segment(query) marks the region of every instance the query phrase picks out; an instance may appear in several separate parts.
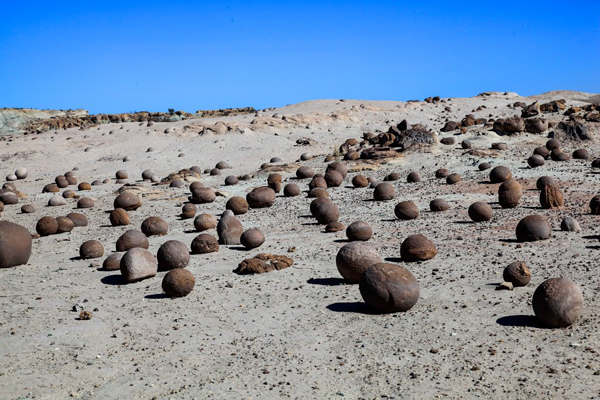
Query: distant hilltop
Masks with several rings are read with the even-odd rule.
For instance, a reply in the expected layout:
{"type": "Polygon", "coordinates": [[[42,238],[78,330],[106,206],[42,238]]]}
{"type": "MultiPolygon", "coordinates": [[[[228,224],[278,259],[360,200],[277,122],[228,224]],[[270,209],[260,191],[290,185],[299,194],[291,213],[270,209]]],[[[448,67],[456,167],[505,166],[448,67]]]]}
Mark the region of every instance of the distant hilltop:
{"type": "Polygon", "coordinates": [[[158,112],[154,113],[142,111],[133,113],[113,114],[104,114],[90,115],[88,111],[83,109],[71,110],[46,110],[11,108],[0,108],[0,135],[41,133],[49,130],[64,129],[79,127],[89,128],[96,125],[108,123],[133,122],[173,122],[188,119],[221,117],[252,113],[257,111],[251,107],[213,110],[197,110],[195,114],[181,111],[170,110],[166,113],[158,112]]]}

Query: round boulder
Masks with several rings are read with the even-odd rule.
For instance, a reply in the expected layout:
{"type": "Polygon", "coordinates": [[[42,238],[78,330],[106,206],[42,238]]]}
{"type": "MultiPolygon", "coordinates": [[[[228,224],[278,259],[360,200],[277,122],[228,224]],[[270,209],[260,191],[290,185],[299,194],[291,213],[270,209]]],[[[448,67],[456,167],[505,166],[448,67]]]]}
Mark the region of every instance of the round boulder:
{"type": "Polygon", "coordinates": [[[168,232],[168,224],[162,219],[158,217],[153,216],[147,218],[142,222],[141,227],[141,231],[147,236],[165,236],[168,232]]]}
{"type": "Polygon", "coordinates": [[[417,233],[406,238],[401,245],[401,256],[403,260],[407,262],[422,261],[432,259],[437,253],[436,246],[428,239],[423,235],[417,233]]]}
{"type": "Polygon", "coordinates": [[[157,274],[158,266],[155,256],[150,252],[144,248],[136,247],[128,250],[122,257],[120,263],[120,270],[124,280],[128,283],[135,282],[155,276],[157,274]]]}
{"type": "Polygon", "coordinates": [[[372,265],[384,262],[383,258],[375,248],[366,242],[356,241],[345,245],[340,249],[336,257],[336,265],[343,278],[352,283],[358,283],[364,271],[372,265]]]}
{"type": "Polygon", "coordinates": [[[577,320],[581,313],[583,308],[583,296],[580,288],[574,282],[567,278],[562,277],[548,279],[538,286],[533,295],[532,304],[534,312],[537,318],[547,325],[554,328],[571,326],[577,320]]]}
{"type": "Polygon", "coordinates": [[[419,212],[418,208],[416,204],[410,201],[404,201],[399,203],[395,207],[394,212],[397,218],[403,220],[410,220],[418,218],[419,212]]]}
{"type": "Polygon", "coordinates": [[[138,248],[148,249],[150,244],[146,235],[140,231],[136,230],[128,230],[122,235],[118,239],[116,243],[116,251],[121,252],[127,251],[134,248],[138,248]]]}
{"type": "Polygon", "coordinates": [[[163,279],[162,284],[162,288],[165,293],[172,298],[185,297],[192,291],[195,285],[195,279],[193,275],[189,270],[178,268],[179,269],[174,269],[168,272],[163,279]]]}
{"type": "Polygon", "coordinates": [[[241,235],[240,240],[241,243],[247,250],[256,248],[260,246],[265,242],[265,238],[261,231],[257,228],[252,228],[247,230],[241,235]]]}
{"type": "Polygon", "coordinates": [[[246,199],[247,202],[251,208],[261,208],[270,207],[274,204],[276,197],[275,191],[268,187],[259,187],[254,189],[249,193],[247,194],[246,199]]]}
{"type": "Polygon", "coordinates": [[[403,312],[408,310],[414,306],[418,300],[420,294],[419,285],[416,279],[411,272],[400,266],[388,263],[378,263],[367,268],[362,275],[359,284],[359,289],[362,297],[367,305],[378,312],[383,313],[403,312]]]}
{"type": "Polygon", "coordinates": [[[82,259],[88,259],[99,258],[103,256],[104,252],[104,248],[101,242],[94,240],[88,240],[81,245],[79,250],[79,254],[82,259]]]}
{"type": "Polygon", "coordinates": [[[158,271],[166,271],[178,268],[185,268],[188,264],[190,260],[190,254],[188,248],[183,242],[176,240],[169,240],[161,245],[157,253],[158,271]]]}
{"type": "Polygon", "coordinates": [[[346,235],[349,241],[368,241],[372,237],[373,233],[371,226],[367,222],[361,221],[355,221],[349,225],[346,229],[346,235]]]}
{"type": "Polygon", "coordinates": [[[7,221],[0,221],[0,268],[7,268],[16,266],[26,264],[30,258],[32,246],[32,237],[28,230],[23,226],[7,221]]]}
{"type": "Polygon", "coordinates": [[[546,218],[540,215],[529,215],[520,220],[516,228],[516,234],[517,240],[522,242],[527,241],[525,242],[544,240],[550,238],[552,233],[552,229],[546,218]]]}

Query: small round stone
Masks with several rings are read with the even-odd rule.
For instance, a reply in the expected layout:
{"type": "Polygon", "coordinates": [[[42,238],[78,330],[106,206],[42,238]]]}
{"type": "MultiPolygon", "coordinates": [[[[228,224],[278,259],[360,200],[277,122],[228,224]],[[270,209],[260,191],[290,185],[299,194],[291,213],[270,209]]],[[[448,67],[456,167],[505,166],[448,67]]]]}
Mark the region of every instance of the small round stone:
{"type": "Polygon", "coordinates": [[[504,166],[497,166],[490,171],[489,180],[490,178],[491,183],[501,183],[513,177],[512,176],[511,170],[504,166]]]}
{"type": "Polygon", "coordinates": [[[394,212],[397,218],[403,220],[411,220],[417,218],[419,214],[419,210],[415,203],[408,201],[404,201],[399,203],[395,207],[394,212]]]}
{"type": "Polygon", "coordinates": [[[235,196],[229,199],[226,204],[226,209],[233,211],[234,215],[242,215],[247,213],[249,208],[248,202],[243,197],[235,196]]]}
{"type": "Polygon", "coordinates": [[[104,260],[102,267],[103,270],[108,271],[112,271],[119,270],[120,268],[120,262],[122,257],[124,253],[114,253],[110,255],[104,260]]]}
{"type": "Polygon", "coordinates": [[[190,260],[190,254],[188,248],[183,242],[176,240],[169,240],[161,245],[157,253],[158,271],[165,271],[177,268],[185,268],[188,264],[190,260]]]}
{"type": "Polygon", "coordinates": [[[92,208],[94,207],[94,203],[93,199],[85,197],[82,198],[77,201],[77,208],[81,209],[88,208],[92,208]]]}
{"type": "Polygon", "coordinates": [[[345,245],[339,251],[336,257],[336,265],[343,278],[352,283],[358,283],[364,271],[372,265],[383,262],[383,258],[375,248],[367,242],[356,241],[345,245]]]}
{"type": "Polygon", "coordinates": [[[118,239],[116,243],[116,251],[121,252],[127,251],[131,249],[139,247],[139,248],[148,249],[150,244],[146,235],[140,231],[136,230],[128,230],[122,235],[118,239]]]}
{"type": "Polygon", "coordinates": [[[367,222],[361,221],[355,221],[349,225],[346,229],[346,235],[349,241],[367,241],[373,236],[373,231],[371,227],[367,222]]]}
{"type": "Polygon", "coordinates": [[[293,183],[289,183],[284,187],[283,192],[285,197],[294,197],[300,195],[301,191],[299,186],[297,184],[293,183]]]}
{"type": "Polygon", "coordinates": [[[471,204],[468,210],[468,214],[471,219],[475,222],[482,222],[491,220],[493,215],[493,211],[491,207],[488,203],[479,201],[471,204]]]}
{"type": "Polygon", "coordinates": [[[409,310],[417,303],[420,293],[419,285],[416,279],[411,272],[400,266],[387,263],[379,263],[371,266],[365,270],[361,277],[359,284],[359,288],[361,295],[368,306],[378,312],[383,313],[403,312],[409,310]]]}
{"type": "Polygon", "coordinates": [[[58,223],[58,228],[56,233],[58,234],[71,232],[74,228],[74,224],[72,220],[64,216],[60,216],[56,218],[56,219],[58,223]]]}
{"type": "Polygon", "coordinates": [[[168,232],[168,224],[162,219],[155,216],[146,218],[141,225],[141,231],[147,236],[165,236],[168,232]]]}
{"type": "Polygon", "coordinates": [[[436,198],[430,202],[430,211],[435,212],[447,211],[450,207],[448,203],[444,199],[440,198],[436,198]]]}
{"type": "Polygon", "coordinates": [[[84,227],[88,225],[88,220],[86,216],[82,214],[78,213],[68,213],[66,217],[72,220],[74,224],[75,227],[84,227]]]}
{"type": "Polygon", "coordinates": [[[529,215],[520,220],[516,228],[516,236],[519,241],[526,241],[528,242],[549,239],[552,233],[552,229],[546,218],[540,215],[529,215]]]}
{"type": "Polygon", "coordinates": [[[29,204],[25,205],[24,204],[21,208],[21,212],[24,213],[34,213],[35,211],[35,209],[33,205],[29,204]]]}
{"type": "Polygon", "coordinates": [[[189,270],[178,268],[179,269],[174,269],[168,272],[163,279],[162,284],[162,288],[165,293],[172,298],[185,297],[192,291],[195,285],[195,279],[193,275],[189,270]]]}
{"type": "Polygon", "coordinates": [[[36,227],[36,232],[41,236],[47,236],[52,235],[56,233],[58,229],[58,224],[57,220],[53,217],[49,216],[44,216],[37,222],[36,227]]]}
{"type": "Polygon", "coordinates": [[[202,233],[194,238],[191,244],[191,250],[192,254],[206,254],[220,251],[219,250],[219,244],[217,239],[212,235],[206,233],[202,233]]]}
{"type": "Polygon", "coordinates": [[[128,213],[124,209],[120,208],[118,208],[114,210],[109,214],[109,219],[112,226],[121,226],[128,225],[130,221],[128,213]]]}
{"type": "Polygon", "coordinates": [[[530,282],[531,278],[531,273],[529,269],[525,263],[521,261],[517,261],[510,264],[504,269],[503,274],[503,278],[505,282],[509,282],[513,284],[513,287],[521,287],[525,286],[530,282]]]}
{"type": "Polygon", "coordinates": [[[256,248],[262,245],[265,241],[265,237],[262,233],[258,228],[252,228],[247,230],[241,235],[240,239],[240,243],[247,249],[251,249],[256,248]]]}
{"type": "Polygon", "coordinates": [[[581,232],[581,228],[578,222],[575,218],[568,216],[561,221],[561,229],[562,231],[575,232],[581,232]]]}
{"type": "Polygon", "coordinates": [[[401,256],[403,260],[407,262],[422,261],[432,259],[437,253],[436,246],[428,239],[423,235],[419,234],[415,234],[407,237],[401,245],[401,256]]]}
{"type": "Polygon", "coordinates": [[[90,259],[102,257],[104,253],[104,248],[100,241],[94,240],[88,240],[81,245],[79,251],[80,257],[83,259],[90,259]]]}
{"type": "Polygon", "coordinates": [[[448,175],[446,179],[446,183],[450,185],[460,182],[461,178],[459,174],[457,173],[453,173],[449,175],[448,175]]]}
{"type": "Polygon", "coordinates": [[[195,218],[193,222],[195,228],[199,233],[206,230],[213,229],[217,227],[217,218],[213,215],[204,213],[199,215],[195,218]]]}
{"type": "Polygon", "coordinates": [[[395,197],[394,188],[391,183],[385,182],[380,182],[375,188],[373,194],[374,199],[378,201],[386,201],[391,200],[395,197]]]}
{"type": "Polygon", "coordinates": [[[352,183],[355,188],[364,188],[368,186],[369,184],[367,177],[366,177],[363,175],[357,175],[352,178],[352,183]]]}
{"type": "Polygon", "coordinates": [[[580,288],[574,282],[569,279],[564,277],[552,278],[545,281],[535,290],[532,301],[533,310],[537,318],[550,327],[566,327],[572,325],[579,317],[583,308],[583,296],[580,288]]]}

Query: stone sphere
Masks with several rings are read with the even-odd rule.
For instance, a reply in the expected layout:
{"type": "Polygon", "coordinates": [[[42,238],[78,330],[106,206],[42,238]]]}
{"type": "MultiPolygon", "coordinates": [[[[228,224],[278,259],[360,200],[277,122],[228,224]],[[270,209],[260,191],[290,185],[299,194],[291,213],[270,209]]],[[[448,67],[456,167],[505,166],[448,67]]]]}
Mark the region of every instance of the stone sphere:
{"type": "Polygon", "coordinates": [[[235,176],[231,175],[226,177],[224,183],[226,186],[230,186],[235,185],[239,183],[239,179],[235,176]]]}
{"type": "Polygon", "coordinates": [[[75,226],[72,220],[64,216],[60,216],[56,218],[56,219],[58,223],[58,228],[56,233],[58,234],[71,232],[74,228],[75,226]]]}
{"type": "Polygon", "coordinates": [[[366,304],[377,312],[382,313],[404,312],[410,309],[417,303],[420,293],[419,285],[416,279],[411,272],[400,266],[388,263],[378,263],[367,268],[362,275],[359,284],[359,289],[362,297],[366,304]]]}
{"type": "Polygon", "coordinates": [[[327,197],[319,197],[312,201],[310,205],[310,209],[312,214],[317,220],[319,224],[325,225],[331,222],[338,221],[340,213],[339,214],[339,209],[335,203],[331,199],[327,197]]]}
{"type": "Polygon", "coordinates": [[[48,200],[48,206],[63,206],[67,204],[66,199],[60,196],[54,196],[48,200]]]}
{"type": "Polygon", "coordinates": [[[366,177],[363,175],[357,175],[352,178],[352,185],[356,188],[364,188],[368,186],[369,184],[367,177],[366,177]]]}
{"type": "Polygon", "coordinates": [[[591,214],[596,215],[600,215],[600,195],[595,195],[591,200],[589,205],[591,213],[591,214]]]}
{"type": "Polygon", "coordinates": [[[207,233],[202,233],[194,238],[191,244],[191,250],[192,254],[206,254],[216,252],[219,250],[219,245],[218,241],[214,236],[207,233]]]}
{"type": "Polygon", "coordinates": [[[103,184],[101,180],[95,180],[92,182],[92,186],[99,186],[103,184]]]}
{"type": "Polygon", "coordinates": [[[45,236],[52,235],[57,233],[58,227],[58,221],[53,217],[48,216],[44,216],[37,222],[36,227],[36,232],[41,236],[45,236]]]}
{"type": "Polygon", "coordinates": [[[540,204],[543,209],[560,208],[564,206],[564,198],[562,193],[557,186],[553,185],[547,185],[540,191],[540,204]]]}
{"type": "Polygon", "coordinates": [[[461,143],[461,147],[464,149],[471,149],[473,146],[471,141],[467,140],[463,140],[461,143]]]}
{"type": "Polygon", "coordinates": [[[169,240],[161,245],[157,253],[158,271],[166,271],[177,268],[185,268],[188,264],[190,260],[190,253],[187,247],[183,242],[176,240],[169,240]]]}
{"type": "Polygon", "coordinates": [[[336,265],[342,277],[346,280],[352,283],[358,283],[364,271],[372,265],[384,262],[383,258],[375,248],[367,242],[360,241],[356,241],[345,245],[340,249],[336,257],[336,265]]]}
{"type": "Polygon", "coordinates": [[[195,217],[197,210],[196,206],[194,204],[190,203],[185,203],[182,208],[182,212],[180,215],[182,219],[190,219],[195,217]]]}
{"type": "Polygon", "coordinates": [[[309,184],[309,189],[320,188],[327,189],[327,183],[324,178],[325,177],[319,176],[314,176],[310,183],[309,184]]]}
{"type": "Polygon", "coordinates": [[[471,219],[475,222],[482,222],[491,220],[493,215],[493,211],[491,207],[488,203],[479,201],[471,204],[468,210],[468,214],[471,219]]]}
{"type": "Polygon", "coordinates": [[[65,190],[62,194],[63,198],[67,199],[70,198],[74,198],[78,195],[72,190],[65,190]]]}
{"type": "Polygon", "coordinates": [[[325,189],[317,187],[312,189],[311,189],[308,193],[307,197],[312,198],[326,197],[330,197],[329,192],[325,189]]]}
{"type": "Polygon", "coordinates": [[[501,166],[497,166],[490,171],[489,180],[490,178],[491,183],[501,183],[511,178],[512,178],[512,172],[507,167],[501,166]]]}
{"type": "Polygon", "coordinates": [[[78,213],[68,213],[66,217],[72,220],[74,224],[75,227],[84,227],[88,225],[88,220],[86,216],[82,214],[78,213]]]}
{"type": "Polygon", "coordinates": [[[130,191],[125,191],[120,194],[115,198],[114,203],[114,209],[121,208],[127,211],[133,211],[141,207],[142,203],[141,198],[134,193],[130,191]]]}
{"type": "Polygon", "coordinates": [[[142,179],[145,180],[150,180],[152,177],[153,176],[157,174],[152,170],[151,169],[147,169],[142,172],[142,179]]]}
{"type": "Polygon", "coordinates": [[[553,150],[551,154],[551,159],[554,161],[560,162],[564,161],[568,161],[570,158],[569,154],[563,152],[559,150],[553,150]]]}
{"type": "Polygon", "coordinates": [[[507,143],[503,142],[494,142],[496,143],[492,143],[491,148],[495,150],[506,150],[507,148],[507,143]]]}
{"type": "Polygon", "coordinates": [[[548,239],[552,233],[552,228],[546,218],[540,215],[529,215],[520,220],[516,228],[516,236],[518,241],[536,241],[548,239]]]}
{"type": "Polygon", "coordinates": [[[16,178],[20,180],[23,179],[27,178],[28,174],[28,170],[25,168],[18,168],[15,172],[15,174],[16,178]]]}
{"type": "Polygon", "coordinates": [[[147,236],[165,236],[168,232],[168,226],[167,222],[160,218],[155,216],[152,216],[147,218],[142,222],[141,227],[141,231],[147,236]]]}
{"type": "Polygon", "coordinates": [[[384,178],[384,181],[397,181],[401,179],[400,174],[396,172],[393,172],[389,174],[384,178]]]}
{"type": "Polygon", "coordinates": [[[6,191],[0,193],[0,201],[5,205],[11,205],[18,204],[19,200],[18,196],[14,193],[5,189],[2,189],[6,191]]]}
{"type": "Polygon", "coordinates": [[[127,251],[134,248],[138,248],[148,249],[150,244],[146,235],[140,231],[136,230],[128,230],[122,235],[118,239],[116,243],[116,251],[121,252],[127,251]]]}
{"type": "Polygon", "coordinates": [[[578,222],[575,218],[568,216],[562,220],[561,225],[561,231],[577,232],[581,232],[581,228],[578,222]]]}
{"type": "Polygon", "coordinates": [[[270,207],[274,204],[276,197],[275,191],[268,187],[259,187],[254,189],[246,195],[246,200],[251,208],[261,208],[270,207]]]}
{"type": "Polygon", "coordinates": [[[543,157],[539,155],[535,154],[531,156],[527,159],[527,161],[528,165],[532,168],[536,168],[544,165],[545,161],[543,157]]]}
{"type": "Polygon", "coordinates": [[[410,183],[414,183],[421,182],[421,178],[417,171],[411,171],[407,177],[407,182],[410,183]]]}
{"type": "Polygon", "coordinates": [[[312,159],[312,155],[308,153],[303,153],[302,155],[301,153],[300,159],[303,161],[307,161],[311,159],[312,159]]]}
{"type": "Polygon", "coordinates": [[[544,160],[548,159],[550,156],[550,151],[545,147],[540,146],[540,147],[535,148],[533,154],[541,156],[544,160]]]}
{"type": "Polygon", "coordinates": [[[282,159],[278,157],[272,157],[269,162],[272,163],[281,163],[282,161],[282,159]]]}
{"type": "Polygon", "coordinates": [[[560,149],[560,142],[556,139],[551,139],[547,141],[545,147],[550,151],[557,150],[555,149],[560,149]]]}
{"type": "Polygon", "coordinates": [[[265,238],[261,231],[257,228],[252,228],[247,230],[241,235],[240,240],[241,244],[247,249],[252,249],[256,248],[260,246],[265,242],[265,238]]]}
{"type": "Polygon", "coordinates": [[[521,287],[525,286],[530,282],[531,278],[531,273],[529,269],[525,263],[521,261],[517,261],[510,264],[504,269],[503,274],[503,279],[505,282],[509,282],[513,284],[513,287],[521,287]]]}
{"type": "Polygon", "coordinates": [[[304,179],[311,178],[315,175],[313,171],[310,167],[306,166],[302,166],[296,170],[296,177],[299,179],[304,179]]]}
{"type": "Polygon", "coordinates": [[[378,201],[384,201],[391,200],[395,197],[394,188],[391,183],[385,182],[380,182],[375,188],[373,194],[374,199],[378,201]]]}
{"type": "Polygon", "coordinates": [[[84,197],[80,199],[79,199],[77,203],[77,208],[81,209],[88,208],[93,208],[94,206],[94,200],[90,198],[84,197]]]}
{"type": "Polygon", "coordinates": [[[169,186],[169,187],[174,188],[183,188],[185,187],[185,183],[183,180],[179,179],[176,179],[172,180],[169,186]]]}
{"type": "Polygon", "coordinates": [[[499,202],[502,208],[513,208],[517,207],[519,201],[522,196],[522,187],[515,179],[511,178],[501,184],[498,190],[498,194],[499,202]]]}
{"type": "Polygon", "coordinates": [[[79,254],[82,259],[88,259],[99,258],[103,256],[104,252],[104,248],[101,242],[94,240],[88,240],[81,245],[79,250],[79,254]]]}
{"type": "MultiPolygon", "coordinates": [[[[57,176],[55,179],[55,181],[56,185],[60,188],[65,188],[70,185],[69,184],[69,183],[65,176],[57,176]]],[[[90,186],[90,189],[79,189],[82,190],[90,190],[91,188],[90,186]]]]}
{"type": "MultiPolygon", "coordinates": [[[[29,204],[25,205],[24,204],[21,208],[21,212],[24,213],[33,213],[35,212],[35,208],[33,205],[29,204]]],[[[0,212],[2,211],[1,209],[0,212]]]]}
{"type": "Polygon", "coordinates": [[[224,161],[220,161],[216,164],[215,168],[216,168],[220,170],[227,169],[231,169],[231,166],[226,162],[224,161]]]}
{"type": "Polygon", "coordinates": [[[367,222],[361,221],[355,221],[349,225],[346,229],[346,235],[349,241],[367,241],[373,236],[373,231],[371,227],[367,222]]]}
{"type": "Polygon", "coordinates": [[[193,221],[195,229],[199,232],[205,231],[206,230],[213,229],[217,227],[217,221],[216,217],[210,214],[203,213],[197,216],[193,221]]]}
{"type": "Polygon", "coordinates": [[[2,187],[2,189],[7,189],[11,191],[15,191],[16,192],[17,190],[16,185],[11,182],[5,182],[2,187]]]}
{"type": "Polygon", "coordinates": [[[191,183],[189,188],[191,192],[195,191],[196,190],[205,188],[205,187],[202,182],[196,181],[191,183]]]}
{"type": "MultiPolygon", "coordinates": [[[[92,188],[90,183],[86,182],[81,182],[78,186],[78,190],[83,191],[91,190],[92,188]]],[[[57,185],[60,187],[66,187],[69,185],[63,186],[62,186],[59,184],[57,185]]]]}
{"type": "Polygon", "coordinates": [[[554,186],[556,185],[556,181],[551,177],[547,176],[543,176],[539,178],[538,178],[536,182],[536,186],[538,190],[542,190],[547,186],[549,185],[554,186]]]}
{"type": "Polygon", "coordinates": [[[240,221],[233,215],[225,214],[232,211],[226,209],[226,213],[223,213],[217,225],[217,232],[219,239],[219,243],[225,245],[232,245],[241,244],[240,239],[243,232],[243,227],[240,221]]]}
{"type": "Polygon", "coordinates": [[[395,207],[394,212],[397,218],[403,220],[411,220],[417,218],[419,214],[419,210],[415,203],[408,201],[404,201],[399,203],[395,207]]]}
{"type": "Polygon", "coordinates": [[[273,173],[268,176],[267,183],[268,187],[269,187],[275,191],[275,193],[279,193],[281,191],[282,185],[282,177],[279,173],[273,173]]]}
{"type": "Polygon", "coordinates": [[[327,183],[327,187],[339,187],[343,183],[344,177],[337,171],[332,169],[327,171],[324,178],[326,183],[327,183]]]}
{"type": "Polygon", "coordinates": [[[110,255],[103,261],[102,269],[106,271],[109,271],[120,270],[120,262],[123,255],[123,253],[114,253],[110,255]]]}
{"type": "Polygon", "coordinates": [[[481,163],[478,165],[478,169],[481,171],[483,171],[491,168],[491,164],[487,162],[483,162],[485,163],[481,163]]]}
{"type": "Polygon", "coordinates": [[[172,298],[185,297],[192,291],[195,285],[195,279],[192,273],[188,270],[179,268],[180,269],[174,269],[168,272],[163,279],[162,284],[162,288],[165,293],[172,298]]]}
{"type": "Polygon", "coordinates": [[[554,328],[571,326],[579,317],[583,308],[583,296],[580,288],[574,282],[567,278],[561,277],[548,279],[538,286],[533,295],[532,304],[534,312],[536,317],[545,324],[554,328]]]}
{"type": "Polygon", "coordinates": [[[450,173],[451,172],[447,169],[445,168],[441,168],[437,170],[436,169],[435,176],[437,178],[446,178],[450,173]]]}
{"type": "Polygon", "coordinates": [[[128,213],[124,209],[120,208],[118,208],[114,210],[109,214],[109,219],[112,226],[121,226],[128,225],[130,221],[128,213]]]}
{"type": "Polygon", "coordinates": [[[42,191],[42,193],[56,193],[60,192],[60,188],[54,183],[49,184],[45,185],[42,191]]]}
{"type": "Polygon", "coordinates": [[[432,259],[437,253],[436,246],[428,239],[423,235],[417,233],[406,238],[401,245],[401,256],[403,260],[407,262],[422,261],[432,259]]]}
{"type": "Polygon", "coordinates": [[[329,233],[342,231],[347,228],[341,223],[337,221],[335,221],[327,224],[325,228],[325,231],[329,233]]]}
{"type": "Polygon", "coordinates": [[[600,168],[600,159],[594,159],[592,162],[591,167],[594,168],[600,168]]]}
{"type": "Polygon", "coordinates": [[[116,179],[128,179],[128,174],[127,172],[123,170],[118,170],[115,175],[116,179]]]}
{"type": "Polygon", "coordinates": [[[344,163],[337,161],[330,163],[327,167],[326,171],[332,171],[332,170],[336,171],[342,175],[343,179],[345,179],[347,175],[348,171],[347,167],[344,163]]]}
{"type": "Polygon", "coordinates": [[[446,145],[453,145],[457,142],[456,141],[454,137],[445,137],[440,140],[440,143],[446,145]]]}
{"type": "Polygon", "coordinates": [[[453,184],[460,182],[461,178],[459,174],[457,173],[452,173],[446,177],[446,183],[450,185],[453,184]]]}
{"type": "MultiPolygon", "coordinates": [[[[73,176],[66,176],[66,180],[69,186],[70,185],[77,185],[77,179],[73,176]]],[[[98,181],[93,181],[96,182],[98,181]]]]}
{"type": "Polygon", "coordinates": [[[32,237],[28,230],[23,226],[7,221],[0,221],[0,268],[7,268],[25,264],[27,264],[31,254],[32,244],[32,237]]]}
{"type": "Polygon", "coordinates": [[[212,176],[217,176],[222,174],[222,173],[221,169],[215,168],[214,168],[210,170],[209,173],[212,176]]]}
{"type": "Polygon", "coordinates": [[[227,201],[226,206],[226,210],[231,210],[234,214],[235,215],[239,215],[246,214],[249,208],[249,206],[246,200],[242,197],[234,196],[236,197],[232,197],[227,201]]]}
{"type": "Polygon", "coordinates": [[[587,160],[591,157],[590,156],[589,152],[585,149],[578,149],[574,151],[572,155],[573,159],[578,159],[587,160]]]}
{"type": "Polygon", "coordinates": [[[291,184],[288,184],[284,187],[283,192],[285,197],[294,197],[300,195],[301,191],[299,186],[298,185],[294,183],[289,183],[291,184]]]}
{"type": "Polygon", "coordinates": [[[430,202],[430,211],[434,212],[438,212],[447,211],[450,207],[449,205],[444,199],[440,198],[436,198],[430,202]]]}
{"type": "Polygon", "coordinates": [[[158,266],[155,256],[145,248],[135,247],[127,251],[122,257],[120,263],[120,270],[124,280],[128,283],[135,282],[155,276],[157,274],[158,266]]]}
{"type": "Polygon", "coordinates": [[[191,191],[192,195],[190,199],[192,203],[199,204],[205,204],[214,202],[216,198],[216,193],[214,189],[209,187],[201,187],[203,188],[192,189],[191,191]]]}

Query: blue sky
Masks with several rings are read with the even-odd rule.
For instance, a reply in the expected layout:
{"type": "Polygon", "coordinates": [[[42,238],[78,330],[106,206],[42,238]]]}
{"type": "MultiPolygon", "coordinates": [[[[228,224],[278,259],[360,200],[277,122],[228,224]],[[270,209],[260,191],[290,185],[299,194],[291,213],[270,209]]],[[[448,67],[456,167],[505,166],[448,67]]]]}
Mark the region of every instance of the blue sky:
{"type": "Polygon", "coordinates": [[[600,0],[572,3],[561,1],[504,1],[500,2],[396,1],[221,2],[149,1],[43,1],[2,1],[0,20],[0,107],[53,108],[84,108],[93,113],[116,113],[120,112],[212,109],[249,106],[263,108],[325,98],[345,98],[383,100],[423,99],[428,96],[472,96],[484,91],[498,90],[530,95],[552,90],[576,90],[600,93],[600,0]]]}

